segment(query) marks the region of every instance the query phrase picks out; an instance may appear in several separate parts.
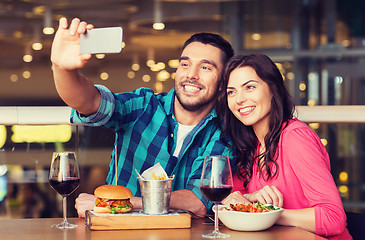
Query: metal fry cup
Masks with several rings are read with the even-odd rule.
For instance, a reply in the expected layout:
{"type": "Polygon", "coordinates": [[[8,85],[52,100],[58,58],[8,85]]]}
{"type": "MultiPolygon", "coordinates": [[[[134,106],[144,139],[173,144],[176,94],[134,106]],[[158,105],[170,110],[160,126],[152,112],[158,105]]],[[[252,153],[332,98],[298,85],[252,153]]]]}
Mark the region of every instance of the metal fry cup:
{"type": "Polygon", "coordinates": [[[169,213],[169,208],[171,192],[172,184],[174,176],[165,180],[145,180],[139,177],[137,178],[140,184],[141,194],[142,197],[143,213],[150,215],[160,215],[169,213]]]}

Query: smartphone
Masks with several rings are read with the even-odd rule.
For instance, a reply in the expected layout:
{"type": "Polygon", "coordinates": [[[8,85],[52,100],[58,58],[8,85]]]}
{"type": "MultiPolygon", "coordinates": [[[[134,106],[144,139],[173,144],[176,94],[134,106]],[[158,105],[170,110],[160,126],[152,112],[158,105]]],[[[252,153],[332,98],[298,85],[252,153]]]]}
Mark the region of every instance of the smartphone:
{"type": "Polygon", "coordinates": [[[83,34],[80,35],[80,53],[83,54],[116,53],[120,53],[122,49],[123,29],[120,27],[109,27],[105,28],[95,28],[87,31],[83,34]]]}

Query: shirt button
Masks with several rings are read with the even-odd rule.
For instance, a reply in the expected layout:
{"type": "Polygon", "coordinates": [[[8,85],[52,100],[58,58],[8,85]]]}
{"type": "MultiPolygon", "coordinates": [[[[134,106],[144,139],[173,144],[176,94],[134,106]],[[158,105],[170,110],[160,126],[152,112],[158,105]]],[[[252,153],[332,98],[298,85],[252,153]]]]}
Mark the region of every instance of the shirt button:
{"type": "Polygon", "coordinates": [[[171,136],[172,139],[174,135],[173,134],[169,135],[171,136]]]}

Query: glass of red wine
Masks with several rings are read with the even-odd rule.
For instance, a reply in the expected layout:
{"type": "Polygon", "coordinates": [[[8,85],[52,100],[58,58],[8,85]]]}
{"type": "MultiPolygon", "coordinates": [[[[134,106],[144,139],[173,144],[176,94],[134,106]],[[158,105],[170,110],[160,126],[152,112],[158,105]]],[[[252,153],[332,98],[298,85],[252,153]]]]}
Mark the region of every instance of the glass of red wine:
{"type": "Polygon", "coordinates": [[[231,193],[232,189],[232,176],[229,158],[226,156],[206,156],[204,160],[204,164],[202,172],[201,181],[200,187],[203,194],[210,200],[214,203],[215,211],[215,225],[213,233],[203,234],[202,236],[206,238],[225,238],[231,235],[219,232],[218,223],[218,203],[220,202],[231,193]]]}
{"type": "Polygon", "coordinates": [[[76,228],[78,225],[68,223],[67,218],[67,203],[66,198],[78,188],[80,181],[80,176],[78,164],[76,157],[74,152],[54,152],[52,158],[50,169],[49,178],[49,182],[53,189],[59,193],[63,198],[63,222],[62,222],[51,227],[62,229],[69,229],[76,228]]]}

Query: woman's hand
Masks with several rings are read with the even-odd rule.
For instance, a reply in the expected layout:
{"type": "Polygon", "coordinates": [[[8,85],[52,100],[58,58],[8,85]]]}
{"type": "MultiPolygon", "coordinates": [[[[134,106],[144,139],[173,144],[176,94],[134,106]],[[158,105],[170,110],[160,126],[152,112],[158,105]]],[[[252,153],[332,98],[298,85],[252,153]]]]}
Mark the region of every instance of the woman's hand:
{"type": "Polygon", "coordinates": [[[239,191],[235,191],[225,198],[222,202],[222,204],[226,205],[233,204],[249,203],[249,199],[248,201],[239,191]]]}
{"type": "Polygon", "coordinates": [[[251,202],[256,202],[258,201],[265,204],[270,204],[278,207],[282,207],[283,205],[283,196],[281,192],[274,186],[266,186],[261,189],[249,194],[245,194],[244,197],[248,199],[251,202]]]}

